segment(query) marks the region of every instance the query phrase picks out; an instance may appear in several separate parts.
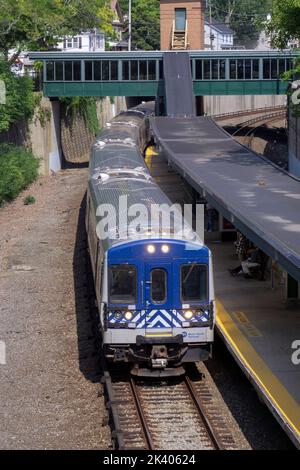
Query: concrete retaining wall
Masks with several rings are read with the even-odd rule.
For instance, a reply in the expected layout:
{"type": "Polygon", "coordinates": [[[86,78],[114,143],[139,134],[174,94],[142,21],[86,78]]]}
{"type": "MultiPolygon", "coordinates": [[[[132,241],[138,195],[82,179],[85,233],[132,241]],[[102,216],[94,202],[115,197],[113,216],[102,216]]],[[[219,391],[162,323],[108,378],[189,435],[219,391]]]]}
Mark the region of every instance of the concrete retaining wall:
{"type": "MultiPolygon", "coordinates": [[[[0,134],[0,142],[7,142],[15,145],[24,146],[31,149],[34,154],[41,159],[40,168],[40,174],[47,175],[51,171],[57,171],[61,169],[63,161],[61,139],[61,124],[60,101],[51,101],[47,98],[43,98],[41,102],[41,106],[45,113],[49,115],[50,119],[46,119],[42,127],[37,111],[37,113],[29,124],[22,122],[16,123],[7,132],[0,134]]],[[[98,108],[99,127],[101,127],[123,109],[127,109],[125,99],[117,97],[112,103],[111,98],[105,98],[99,103],[98,108]]]]}
{"type": "Polygon", "coordinates": [[[241,95],[239,96],[206,96],[203,98],[204,102],[204,113],[209,115],[218,114],[228,113],[237,111],[257,109],[258,108],[278,106],[286,104],[286,95],[257,95],[253,96],[249,95],[241,95]]]}
{"type": "Polygon", "coordinates": [[[300,117],[295,117],[291,108],[289,111],[289,133],[288,131],[289,141],[288,157],[289,161],[289,172],[298,177],[300,177],[300,117]]]}

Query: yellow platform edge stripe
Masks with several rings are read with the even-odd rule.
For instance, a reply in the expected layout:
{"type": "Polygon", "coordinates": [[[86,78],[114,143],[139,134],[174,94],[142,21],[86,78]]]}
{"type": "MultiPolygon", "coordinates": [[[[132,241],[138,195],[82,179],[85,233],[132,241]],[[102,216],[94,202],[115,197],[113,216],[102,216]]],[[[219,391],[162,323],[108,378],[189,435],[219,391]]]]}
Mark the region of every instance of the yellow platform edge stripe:
{"type": "Polygon", "coordinates": [[[246,366],[253,376],[255,380],[261,387],[264,391],[266,395],[279,411],[286,421],[298,436],[300,440],[300,406],[296,401],[289,393],[263,360],[256,351],[241,331],[233,321],[230,315],[226,310],[221,302],[217,299],[216,303],[217,311],[217,316],[216,320],[217,326],[233,348],[236,354],[246,366]]]}

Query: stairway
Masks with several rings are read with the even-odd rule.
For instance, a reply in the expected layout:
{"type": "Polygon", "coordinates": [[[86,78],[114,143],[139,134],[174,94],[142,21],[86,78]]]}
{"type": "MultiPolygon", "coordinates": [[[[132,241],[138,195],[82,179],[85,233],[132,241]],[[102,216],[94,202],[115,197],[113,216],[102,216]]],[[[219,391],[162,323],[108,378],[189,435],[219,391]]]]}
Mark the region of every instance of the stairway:
{"type": "Polygon", "coordinates": [[[172,50],[185,50],[186,48],[186,32],[184,31],[174,31],[172,41],[172,50]]]}
{"type": "Polygon", "coordinates": [[[166,115],[173,118],[188,117],[196,116],[195,96],[193,90],[193,83],[191,71],[189,52],[164,52],[163,56],[165,87],[166,109],[166,115]]]}
{"type": "Polygon", "coordinates": [[[175,21],[173,21],[172,33],[171,42],[171,49],[174,50],[185,50],[188,48],[187,35],[187,20],[186,23],[185,30],[176,30],[175,27],[175,21]]]}

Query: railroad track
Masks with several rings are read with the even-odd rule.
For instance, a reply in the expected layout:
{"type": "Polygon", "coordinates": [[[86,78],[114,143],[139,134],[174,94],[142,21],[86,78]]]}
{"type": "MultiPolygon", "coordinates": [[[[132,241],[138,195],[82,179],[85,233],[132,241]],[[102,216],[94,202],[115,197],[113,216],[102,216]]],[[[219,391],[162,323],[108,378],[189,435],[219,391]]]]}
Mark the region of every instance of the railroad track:
{"type": "Polygon", "coordinates": [[[236,130],[232,135],[232,137],[244,137],[248,139],[244,144],[251,148],[252,146],[252,142],[255,137],[256,132],[262,127],[266,124],[279,120],[284,118],[285,114],[286,114],[284,110],[283,111],[279,111],[255,118],[244,123],[243,126],[236,130]],[[249,130],[249,126],[253,126],[250,128],[249,130]]]}
{"type": "Polygon", "coordinates": [[[266,107],[239,111],[220,114],[211,115],[212,118],[216,121],[224,121],[232,119],[241,118],[241,120],[240,124],[244,123],[245,121],[244,117],[245,118],[249,116],[254,116],[259,114],[262,116],[257,116],[257,118],[266,116],[268,114],[278,112],[286,113],[286,107],[284,106],[274,106],[272,107],[266,107]]]}
{"type": "Polygon", "coordinates": [[[113,430],[113,437],[116,447],[122,450],[140,450],[144,449],[153,450],[208,450],[231,449],[236,448],[233,436],[214,401],[212,394],[203,378],[192,378],[188,375],[179,379],[142,380],[128,376],[111,376],[107,371],[104,381],[113,430]]]}

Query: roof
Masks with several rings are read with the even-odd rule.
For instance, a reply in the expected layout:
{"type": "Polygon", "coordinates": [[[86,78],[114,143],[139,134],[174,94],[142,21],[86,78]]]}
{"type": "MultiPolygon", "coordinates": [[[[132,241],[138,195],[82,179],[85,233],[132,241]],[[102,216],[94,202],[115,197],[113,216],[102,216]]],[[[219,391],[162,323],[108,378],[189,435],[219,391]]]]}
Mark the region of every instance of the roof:
{"type": "Polygon", "coordinates": [[[300,282],[300,213],[299,209],[300,193],[300,181],[254,152],[240,144],[214,122],[211,118],[203,117],[188,118],[184,119],[178,118],[151,117],[151,125],[156,139],[164,150],[171,165],[199,192],[218,210],[251,240],[273,259],[278,261],[287,272],[300,282]]]}
{"type": "MultiPolygon", "coordinates": [[[[212,28],[223,34],[230,34],[230,35],[234,34],[234,31],[224,23],[221,22],[212,18],[211,20],[212,28]]],[[[210,21],[208,17],[206,17],[205,20],[205,24],[208,25],[210,24],[210,21]]]]}

